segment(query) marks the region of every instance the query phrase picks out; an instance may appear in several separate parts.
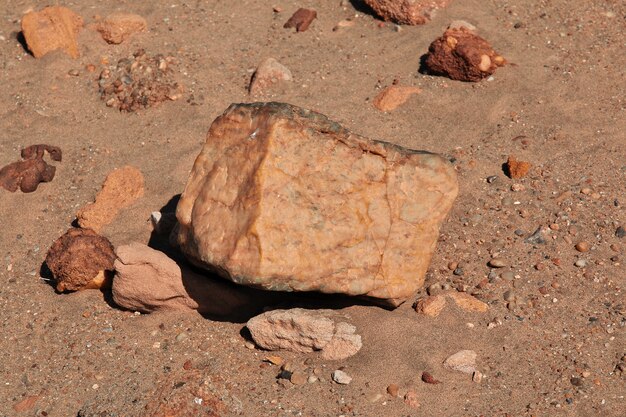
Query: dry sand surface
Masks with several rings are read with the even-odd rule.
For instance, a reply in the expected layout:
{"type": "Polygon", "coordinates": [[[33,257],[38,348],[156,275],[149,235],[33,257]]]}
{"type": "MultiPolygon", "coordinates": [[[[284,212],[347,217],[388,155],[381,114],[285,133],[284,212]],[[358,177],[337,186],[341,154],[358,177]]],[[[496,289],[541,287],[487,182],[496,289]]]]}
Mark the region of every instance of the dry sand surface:
{"type": "Polygon", "coordinates": [[[20,159],[20,149],[38,142],[58,146],[64,153],[53,180],[31,193],[0,191],[0,416],[201,416],[626,416],[626,240],[620,227],[626,225],[625,2],[617,0],[521,0],[516,2],[455,0],[424,26],[398,26],[378,19],[359,1],[331,0],[81,1],[65,3],[86,22],[78,37],[80,57],[73,59],[58,51],[36,60],[17,39],[22,16],[28,9],[40,10],[50,1],[0,1],[0,167],[20,159]],[[91,290],[67,294],[56,293],[43,264],[48,248],[72,223],[78,210],[93,200],[108,172],[127,165],[139,168],[145,177],[145,194],[100,231],[116,246],[136,241],[166,246],[151,235],[150,213],[164,207],[181,192],[212,120],[234,102],[281,101],[321,112],[362,136],[440,153],[452,161],[459,174],[460,194],[443,228],[423,291],[394,311],[357,301],[327,297],[303,297],[283,306],[334,308],[356,326],[364,345],[353,358],[324,362],[318,353],[265,352],[252,346],[241,321],[214,321],[194,313],[140,315],[116,308],[105,291],[91,290]],[[101,70],[142,48],[149,54],[174,58],[173,72],[184,89],[157,106],[129,113],[107,106],[97,89],[101,70]],[[509,63],[479,83],[457,82],[418,71],[428,47],[456,18],[470,22],[509,63]],[[472,294],[489,305],[488,312],[465,313],[450,303],[435,319],[414,312],[412,302],[443,286],[472,294]],[[114,12],[136,13],[146,19],[147,29],[117,45],[106,43],[91,24],[114,12]],[[248,85],[254,69],[270,56],[291,70],[292,78],[249,96],[248,85]],[[374,97],[393,82],[422,89],[394,111],[386,113],[374,108],[374,97]],[[473,350],[483,380],[442,366],[447,357],[461,350],[473,350]],[[281,368],[263,360],[270,354],[280,356],[311,381],[298,385],[277,377],[281,368]],[[300,6],[316,10],[318,16],[304,32],[282,26],[300,6]],[[509,156],[532,163],[527,176],[511,180],[502,169],[509,156]],[[331,374],[339,368],[353,379],[346,386],[332,382],[331,374]],[[542,226],[544,243],[526,240],[542,226]],[[391,396],[386,389],[396,383],[400,397],[391,396]],[[492,256],[502,261],[499,268],[487,266],[492,256]],[[339,21],[352,20],[334,31],[339,21]]]}

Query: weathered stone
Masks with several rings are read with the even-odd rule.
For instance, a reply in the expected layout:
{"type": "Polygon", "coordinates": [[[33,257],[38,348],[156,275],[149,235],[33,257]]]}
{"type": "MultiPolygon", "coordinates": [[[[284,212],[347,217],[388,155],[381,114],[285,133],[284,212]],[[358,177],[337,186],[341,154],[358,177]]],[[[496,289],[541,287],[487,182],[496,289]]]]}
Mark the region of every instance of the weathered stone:
{"type": "Polygon", "coordinates": [[[452,0],[365,0],[365,3],[371,7],[377,15],[387,21],[392,21],[399,24],[416,25],[427,23],[431,18],[433,14],[437,9],[446,7],[452,0]]]}
{"type": "Polygon", "coordinates": [[[411,296],[421,286],[436,244],[439,226],[449,211],[458,191],[455,169],[444,158],[427,152],[410,150],[384,142],[373,141],[353,134],[320,114],[281,103],[234,104],[212,124],[204,147],[196,161],[177,208],[178,227],[174,236],[182,251],[191,261],[238,283],[279,291],[316,291],[375,297],[397,306],[411,296]]]}
{"type": "Polygon", "coordinates": [[[506,60],[496,52],[486,40],[476,34],[471,30],[463,26],[457,29],[448,29],[442,36],[431,43],[425,62],[427,69],[434,73],[444,75],[454,80],[477,82],[494,73],[497,68],[506,64],[506,60]]]}
{"type": "Polygon", "coordinates": [[[256,344],[264,349],[273,350],[283,349],[303,353],[321,350],[323,359],[330,360],[345,359],[357,353],[362,346],[360,335],[355,334],[356,330],[354,326],[344,322],[336,322],[331,318],[331,312],[322,310],[308,310],[296,308],[288,310],[275,310],[264,313],[249,320],[247,326],[256,344]]]}
{"type": "Polygon", "coordinates": [[[30,12],[23,16],[21,23],[21,28],[29,50],[30,50],[35,58],[39,58],[52,51],[60,49],[73,58],[77,58],[79,54],[77,39],[77,35],[83,26],[83,19],[69,9],[61,6],[51,6],[45,8],[38,12],[30,12]]]}
{"type": "Polygon", "coordinates": [[[416,87],[408,86],[392,85],[382,90],[375,98],[373,102],[374,106],[380,111],[389,112],[394,110],[406,102],[412,95],[420,93],[422,90],[416,87]]]}
{"type": "Polygon", "coordinates": [[[110,173],[105,180],[93,203],[88,204],[77,213],[78,224],[84,228],[89,228],[99,232],[102,228],[110,223],[117,214],[119,210],[132,204],[144,194],[144,181],[142,173],[136,168],[129,166],[114,170],[110,173]]]}
{"type": "Polygon", "coordinates": [[[147,27],[147,24],[144,18],[136,14],[122,13],[115,13],[108,16],[96,26],[98,31],[106,42],[112,44],[120,44],[135,33],[145,31],[147,27]]]}
{"type": "Polygon", "coordinates": [[[351,383],[352,379],[352,377],[350,376],[345,372],[341,370],[337,370],[333,371],[332,376],[333,381],[339,384],[343,385],[347,385],[351,383]]]}
{"type": "Polygon", "coordinates": [[[163,253],[140,243],[132,243],[128,245],[119,246],[116,250],[117,258],[114,263],[115,271],[112,288],[113,300],[120,306],[130,310],[146,313],[173,310],[196,310],[202,314],[220,316],[241,315],[260,308],[264,298],[255,290],[235,286],[222,280],[205,276],[183,266],[179,266],[176,262],[163,253]]]}
{"type": "Polygon", "coordinates": [[[458,307],[466,311],[473,312],[480,312],[482,313],[488,311],[489,305],[481,301],[469,294],[462,292],[455,291],[451,291],[445,294],[454,301],[458,307]]]}
{"type": "Polygon", "coordinates": [[[507,161],[505,166],[506,170],[506,174],[513,179],[517,179],[525,177],[528,173],[531,167],[530,163],[525,161],[521,161],[517,160],[514,156],[510,155],[507,161]]]}
{"type": "Polygon", "coordinates": [[[469,374],[473,374],[476,370],[476,361],[477,355],[475,351],[469,350],[462,350],[448,357],[444,362],[444,367],[457,371],[469,374]]]}
{"type": "Polygon", "coordinates": [[[251,79],[249,89],[250,94],[257,94],[282,81],[292,81],[292,74],[290,70],[273,58],[268,58],[262,62],[256,70],[251,79]]]}
{"type": "Polygon", "coordinates": [[[73,291],[85,289],[94,289],[109,286],[113,275],[115,255],[113,246],[106,238],[89,229],[72,228],[56,240],[50,248],[46,257],[46,265],[52,273],[56,283],[57,291],[73,291]]]}
{"type": "Polygon", "coordinates": [[[423,314],[429,317],[437,317],[442,311],[446,304],[446,299],[444,295],[433,295],[422,298],[418,300],[415,306],[415,310],[419,313],[423,314]]]}

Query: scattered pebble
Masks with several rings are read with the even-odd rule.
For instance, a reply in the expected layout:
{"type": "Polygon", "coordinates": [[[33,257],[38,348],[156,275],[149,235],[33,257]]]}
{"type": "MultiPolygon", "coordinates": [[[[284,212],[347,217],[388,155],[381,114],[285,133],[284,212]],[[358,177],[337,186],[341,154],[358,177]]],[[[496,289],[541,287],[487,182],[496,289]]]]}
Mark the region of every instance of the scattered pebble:
{"type": "Polygon", "coordinates": [[[457,371],[469,374],[473,374],[475,371],[477,355],[475,351],[469,350],[462,350],[448,357],[444,362],[444,367],[457,371]]]}
{"type": "Polygon", "coordinates": [[[307,30],[312,22],[317,16],[317,11],[310,9],[300,8],[295,12],[283,26],[285,28],[296,28],[296,32],[303,32],[307,30]]]}
{"type": "Polygon", "coordinates": [[[493,268],[502,268],[508,265],[507,264],[506,260],[499,258],[496,257],[496,258],[491,259],[488,263],[489,266],[493,268]]]}
{"type": "Polygon", "coordinates": [[[586,267],[587,265],[587,261],[583,259],[580,259],[576,261],[574,265],[577,267],[582,268],[586,267]]]}
{"type": "Polygon", "coordinates": [[[308,376],[302,372],[296,371],[291,374],[290,381],[295,385],[303,385],[307,382],[308,378],[308,376]]]}
{"type": "Polygon", "coordinates": [[[346,385],[351,383],[352,379],[348,374],[341,370],[335,370],[332,374],[332,380],[337,383],[342,385],[346,385]]]}
{"type": "Polygon", "coordinates": [[[626,230],[623,226],[619,226],[616,230],[615,232],[615,236],[621,239],[622,237],[623,239],[626,235],[626,230]]]}
{"type": "Polygon", "coordinates": [[[412,390],[408,390],[404,397],[404,401],[409,407],[414,408],[418,408],[420,405],[417,394],[414,390],[410,389],[412,390]]]}
{"type": "Polygon", "coordinates": [[[588,243],[584,241],[581,241],[575,245],[575,249],[580,252],[586,252],[588,251],[590,247],[588,243]]]}
{"type": "Polygon", "coordinates": [[[429,372],[424,371],[422,374],[421,378],[423,382],[430,384],[437,384],[441,383],[440,381],[435,379],[429,372]]]}
{"type": "Polygon", "coordinates": [[[392,383],[386,388],[387,393],[393,397],[398,397],[399,390],[399,386],[396,384],[392,383]]]}

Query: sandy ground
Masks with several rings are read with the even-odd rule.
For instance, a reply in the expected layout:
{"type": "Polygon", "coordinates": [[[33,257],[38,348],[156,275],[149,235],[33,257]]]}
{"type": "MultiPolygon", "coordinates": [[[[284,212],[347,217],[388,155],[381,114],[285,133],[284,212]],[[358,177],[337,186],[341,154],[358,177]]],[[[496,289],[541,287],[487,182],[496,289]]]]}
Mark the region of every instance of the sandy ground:
{"type": "MultiPolygon", "coordinates": [[[[117,46],[107,45],[96,32],[86,29],[79,36],[81,57],[75,60],[56,52],[36,61],[15,38],[24,11],[45,6],[50,2],[17,0],[0,3],[0,167],[18,159],[20,149],[35,142],[60,146],[65,154],[53,181],[28,194],[0,191],[0,399],[0,416],[119,416],[168,415],[161,406],[174,397],[199,411],[189,415],[308,416],[626,416],[626,383],[618,365],[626,360],[625,239],[616,236],[617,227],[626,223],[625,23],[626,7],[622,1],[455,1],[425,26],[396,28],[373,17],[359,2],[321,1],[86,1],[64,3],[90,22],[117,10],[137,13],[148,19],[149,31],[117,46]],[[116,245],[150,239],[149,215],[180,193],[212,120],[233,102],[282,101],[319,111],[361,135],[447,155],[458,169],[461,192],[443,230],[425,285],[445,283],[473,294],[490,305],[489,313],[465,313],[450,307],[435,319],[417,315],[408,302],[393,312],[369,305],[329,303],[351,319],[365,343],[359,354],[345,361],[325,362],[317,355],[280,354],[298,367],[321,376],[318,382],[297,386],[276,379],[280,369],[262,362],[267,353],[246,347],[242,323],[210,321],[196,314],[137,315],[115,308],[99,290],[59,295],[39,274],[48,247],[70,226],[78,209],[93,199],[108,171],[130,163],[146,175],[145,196],[102,231],[116,245]],[[187,89],[183,99],[133,114],[121,113],[103,104],[95,81],[104,61],[115,62],[140,48],[177,57],[179,77],[187,89]],[[417,72],[429,44],[455,19],[468,20],[511,64],[497,71],[492,80],[471,85],[417,72]],[[294,80],[255,98],[246,93],[252,70],[266,57],[274,57],[293,71],[294,80]],[[395,112],[383,114],[372,106],[373,96],[396,80],[423,90],[395,112]],[[461,349],[476,350],[483,381],[476,384],[468,375],[443,369],[442,360],[461,349]],[[319,14],[309,30],[298,34],[281,26],[298,7],[313,7],[319,14]],[[519,180],[507,179],[501,168],[510,153],[533,164],[529,177],[519,180]],[[385,392],[391,383],[416,391],[420,406],[414,409],[385,392]],[[524,240],[540,226],[550,227],[545,244],[528,244],[524,240]],[[341,367],[354,379],[346,386],[330,382],[330,372],[341,367]],[[509,265],[492,273],[486,263],[497,252],[509,265]],[[420,382],[424,370],[443,382],[434,386],[420,382]],[[338,21],[353,17],[354,26],[333,32],[338,21]],[[458,261],[463,275],[454,275],[447,264],[458,261]],[[573,247],[582,240],[591,248],[582,254],[573,247]],[[204,388],[204,404],[190,404],[204,388]],[[588,262],[584,268],[573,266],[580,258],[588,262]],[[98,68],[92,74],[85,69],[89,63],[98,68]]],[[[300,304],[318,306],[308,299],[300,304]]]]}

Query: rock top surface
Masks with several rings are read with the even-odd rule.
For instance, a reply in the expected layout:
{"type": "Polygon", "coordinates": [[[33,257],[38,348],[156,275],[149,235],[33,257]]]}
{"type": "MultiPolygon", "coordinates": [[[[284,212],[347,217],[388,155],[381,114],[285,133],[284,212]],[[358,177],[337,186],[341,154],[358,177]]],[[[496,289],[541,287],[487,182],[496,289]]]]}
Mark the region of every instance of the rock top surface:
{"type": "Polygon", "coordinates": [[[83,26],[83,18],[67,8],[59,6],[49,6],[37,12],[30,12],[23,16],[21,23],[21,28],[29,50],[30,50],[35,58],[39,58],[52,51],[60,49],[73,58],[79,57],[79,50],[77,40],[77,35],[83,26]]]}
{"type": "Polygon", "coordinates": [[[197,158],[177,208],[178,227],[174,236],[183,253],[195,264],[214,271],[235,282],[277,291],[315,291],[374,297],[395,306],[407,299],[421,286],[436,244],[440,225],[450,209],[458,191],[456,174],[451,164],[441,156],[368,139],[354,134],[319,113],[280,103],[233,104],[211,125],[205,145],[197,158]]]}
{"type": "Polygon", "coordinates": [[[431,19],[433,12],[440,8],[446,7],[452,0],[365,0],[365,3],[373,9],[377,15],[387,21],[391,21],[398,24],[417,25],[426,23],[431,19]]]}

